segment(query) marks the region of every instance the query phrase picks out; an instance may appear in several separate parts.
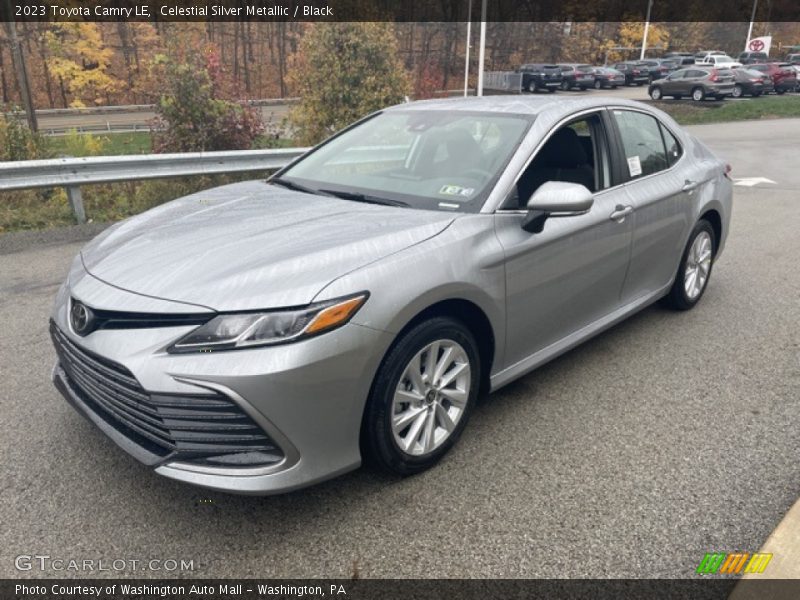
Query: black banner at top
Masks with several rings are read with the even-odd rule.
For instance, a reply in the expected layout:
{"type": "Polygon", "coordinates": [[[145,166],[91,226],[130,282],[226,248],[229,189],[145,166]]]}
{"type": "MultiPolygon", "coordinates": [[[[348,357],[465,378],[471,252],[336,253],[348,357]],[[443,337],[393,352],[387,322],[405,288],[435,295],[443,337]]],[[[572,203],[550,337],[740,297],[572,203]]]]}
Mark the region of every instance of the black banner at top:
{"type": "MultiPolygon", "coordinates": [[[[482,0],[416,0],[93,0],[77,2],[69,0],[13,0],[2,2],[2,20],[33,21],[140,21],[144,22],[193,21],[337,21],[460,22],[481,20],[482,0]]],[[[800,0],[770,0],[757,3],[753,0],[727,0],[720,2],[699,0],[486,0],[486,20],[490,22],[538,22],[645,21],[650,6],[650,22],[743,22],[751,20],[755,6],[755,20],[765,22],[800,22],[800,0]]]]}

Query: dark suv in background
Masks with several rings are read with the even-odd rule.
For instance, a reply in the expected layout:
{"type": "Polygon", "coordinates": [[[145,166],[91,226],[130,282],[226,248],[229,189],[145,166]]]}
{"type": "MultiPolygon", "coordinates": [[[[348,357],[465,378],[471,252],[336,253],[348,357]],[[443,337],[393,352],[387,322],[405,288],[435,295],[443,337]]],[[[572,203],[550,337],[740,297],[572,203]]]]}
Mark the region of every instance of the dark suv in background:
{"type": "Polygon", "coordinates": [[[671,96],[677,100],[685,96],[689,96],[696,101],[701,101],[708,97],[712,97],[720,101],[734,92],[734,73],[729,69],[719,69],[711,67],[701,67],[695,66],[673,72],[664,79],[655,82],[649,86],[648,93],[653,100],[660,100],[665,96],[671,96]]]}
{"type": "Polygon", "coordinates": [[[518,68],[517,72],[522,74],[522,90],[526,90],[529,92],[535,92],[541,90],[546,90],[551,93],[556,91],[561,85],[562,79],[561,69],[555,64],[525,64],[518,68]]]}
{"type": "Polygon", "coordinates": [[[766,52],[745,51],[740,53],[737,59],[744,65],[751,64],[768,62],[769,58],[766,52]]]}
{"type": "Polygon", "coordinates": [[[649,82],[664,78],[671,72],[678,68],[677,62],[672,59],[645,59],[639,62],[640,65],[645,65],[649,76],[649,82]]]}
{"type": "Polygon", "coordinates": [[[561,89],[566,91],[576,87],[583,91],[590,87],[594,87],[595,77],[593,67],[587,64],[559,64],[558,66],[561,70],[562,80],[561,85],[561,89]]]}
{"type": "Polygon", "coordinates": [[[682,66],[695,64],[695,58],[693,53],[689,52],[666,52],[662,58],[677,61],[678,66],[682,66]]]}
{"type": "Polygon", "coordinates": [[[627,61],[614,64],[613,68],[621,72],[625,75],[625,85],[637,85],[641,86],[650,81],[650,73],[647,65],[638,61],[627,61]]]}

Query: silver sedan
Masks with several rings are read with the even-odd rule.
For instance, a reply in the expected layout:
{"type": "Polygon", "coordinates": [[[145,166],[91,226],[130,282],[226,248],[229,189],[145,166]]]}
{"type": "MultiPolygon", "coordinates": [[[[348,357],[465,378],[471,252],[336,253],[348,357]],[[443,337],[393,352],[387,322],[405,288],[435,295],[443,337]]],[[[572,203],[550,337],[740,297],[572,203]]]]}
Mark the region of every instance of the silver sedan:
{"type": "Polygon", "coordinates": [[[682,311],[699,302],[726,241],[731,212],[730,168],[662,112],[635,102],[597,98],[488,97],[428,101],[399,105],[372,115],[327,140],[269,179],[225,186],[178,199],[110,227],[81,251],[57,296],[50,327],[58,358],[52,378],[67,400],[122,448],[163,476],[215,489],[258,494],[285,492],[355,469],[365,460],[388,472],[406,476],[429,468],[455,445],[480,394],[494,391],[659,299],[682,311]]]}

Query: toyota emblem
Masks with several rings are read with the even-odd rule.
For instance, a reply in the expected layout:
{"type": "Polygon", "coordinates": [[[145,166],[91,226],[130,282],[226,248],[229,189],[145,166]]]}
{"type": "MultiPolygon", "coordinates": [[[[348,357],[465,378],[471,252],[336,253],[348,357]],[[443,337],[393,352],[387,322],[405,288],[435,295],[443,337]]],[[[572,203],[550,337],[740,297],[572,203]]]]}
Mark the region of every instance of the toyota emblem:
{"type": "Polygon", "coordinates": [[[91,332],[94,324],[94,316],[91,310],[80,302],[73,300],[70,312],[70,323],[74,332],[79,335],[84,336],[91,332]]]}

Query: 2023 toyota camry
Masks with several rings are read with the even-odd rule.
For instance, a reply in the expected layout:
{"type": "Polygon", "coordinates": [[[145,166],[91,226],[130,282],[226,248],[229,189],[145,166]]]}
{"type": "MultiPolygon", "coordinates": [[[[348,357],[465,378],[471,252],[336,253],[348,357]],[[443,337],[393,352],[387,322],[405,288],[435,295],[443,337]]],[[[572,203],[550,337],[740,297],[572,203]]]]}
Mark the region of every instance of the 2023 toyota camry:
{"type": "Polygon", "coordinates": [[[266,181],[233,184],[181,198],[110,227],[81,251],[56,299],[50,327],[58,357],[53,380],[69,402],[123,448],[164,476],[216,489],[255,494],[288,491],[357,468],[365,457],[392,473],[413,474],[433,465],[459,438],[480,391],[494,390],[662,297],[677,309],[689,309],[700,300],[725,242],[732,207],[728,166],[662,112],[635,102],[590,98],[491,97],[409,103],[376,113],[329,139],[266,181]]]}

